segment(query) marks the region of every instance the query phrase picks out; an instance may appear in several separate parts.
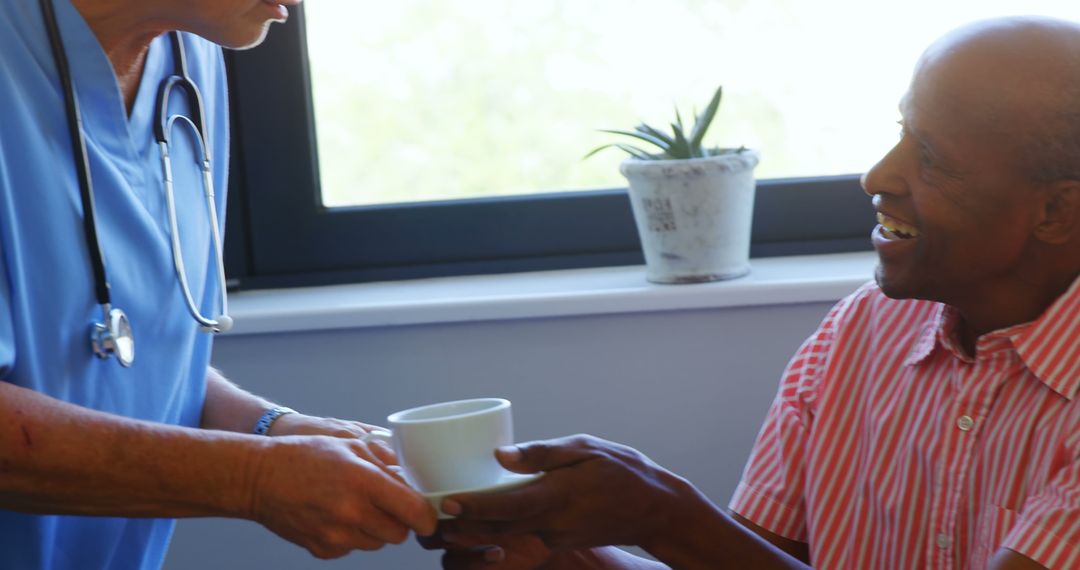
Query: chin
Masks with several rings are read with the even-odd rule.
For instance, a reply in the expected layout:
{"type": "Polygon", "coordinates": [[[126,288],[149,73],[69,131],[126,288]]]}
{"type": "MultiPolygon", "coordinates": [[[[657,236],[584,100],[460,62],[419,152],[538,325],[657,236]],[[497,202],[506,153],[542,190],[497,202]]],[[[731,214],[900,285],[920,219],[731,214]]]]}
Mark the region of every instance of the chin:
{"type": "Polygon", "coordinates": [[[916,299],[950,304],[957,297],[946,292],[956,290],[942,287],[941,279],[937,278],[938,274],[931,271],[921,272],[900,272],[887,270],[883,265],[879,264],[875,269],[874,278],[880,290],[888,297],[894,299],[916,299]]]}
{"type": "Polygon", "coordinates": [[[244,50],[256,47],[264,41],[268,33],[271,22],[267,22],[258,26],[249,26],[245,28],[226,30],[222,37],[210,40],[225,48],[236,50],[244,50]]]}
{"type": "Polygon", "coordinates": [[[903,279],[891,275],[880,263],[875,269],[874,276],[875,281],[882,292],[888,297],[894,299],[908,299],[918,297],[912,292],[913,287],[903,279]]]}

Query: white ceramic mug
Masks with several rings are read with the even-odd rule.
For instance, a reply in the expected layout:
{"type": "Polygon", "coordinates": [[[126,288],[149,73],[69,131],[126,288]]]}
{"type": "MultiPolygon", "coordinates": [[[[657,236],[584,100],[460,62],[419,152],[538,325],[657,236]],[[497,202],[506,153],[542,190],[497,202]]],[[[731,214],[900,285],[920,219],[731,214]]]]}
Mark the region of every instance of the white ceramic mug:
{"type": "Polygon", "coordinates": [[[380,430],[369,433],[364,439],[379,439],[390,443],[397,453],[406,477],[418,491],[428,493],[481,488],[498,484],[505,476],[506,470],[499,465],[494,455],[494,449],[513,443],[511,404],[508,400],[496,398],[483,398],[439,403],[396,412],[387,418],[390,432],[380,430]]]}

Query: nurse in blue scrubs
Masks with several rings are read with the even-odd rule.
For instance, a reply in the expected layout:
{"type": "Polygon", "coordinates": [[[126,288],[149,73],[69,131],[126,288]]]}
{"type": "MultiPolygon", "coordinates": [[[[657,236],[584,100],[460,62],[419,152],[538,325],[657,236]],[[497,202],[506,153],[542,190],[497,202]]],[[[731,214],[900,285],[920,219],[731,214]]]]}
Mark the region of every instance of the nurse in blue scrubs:
{"type": "MultiPolygon", "coordinates": [[[[86,236],[78,175],[61,79],[38,1],[6,0],[0,3],[0,542],[0,567],[20,569],[159,569],[176,517],[217,516],[251,519],[324,559],[404,541],[410,529],[424,535],[434,530],[434,515],[423,500],[393,475],[391,452],[360,440],[369,427],[362,423],[307,416],[269,403],[234,386],[209,366],[212,340],[190,316],[174,272],[159,150],[152,133],[157,85],[175,69],[168,30],[180,30],[190,76],[201,91],[220,220],[229,161],[227,91],[220,47],[241,48],[259,44],[271,23],[288,17],[284,7],[271,0],[51,0],[82,121],[96,214],[96,231],[107,270],[112,302],[125,310],[138,339],[138,355],[129,368],[96,356],[89,341],[88,324],[102,320],[86,236]]],[[[209,313],[221,294],[193,136],[174,136],[172,155],[183,256],[194,302],[209,313]]],[[[186,97],[170,99],[170,113],[190,111],[186,97]]]]}

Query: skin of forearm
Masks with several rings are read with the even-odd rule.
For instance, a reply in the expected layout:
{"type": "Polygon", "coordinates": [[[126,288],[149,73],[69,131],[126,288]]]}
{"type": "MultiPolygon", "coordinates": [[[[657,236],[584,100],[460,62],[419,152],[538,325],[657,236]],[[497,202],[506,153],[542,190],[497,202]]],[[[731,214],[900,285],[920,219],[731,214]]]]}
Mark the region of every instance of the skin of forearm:
{"type": "Polygon", "coordinates": [[[604,547],[571,552],[567,556],[564,562],[545,567],[546,570],[665,570],[669,567],[656,561],[644,559],[614,547],[604,547]]]}
{"type": "Polygon", "coordinates": [[[684,493],[685,499],[675,506],[664,531],[640,546],[651,555],[676,570],[705,570],[753,568],[763,570],[781,569],[788,570],[796,569],[803,570],[811,568],[746,527],[718,508],[689,483],[685,483],[684,493]]]}
{"type": "Polygon", "coordinates": [[[0,382],[0,509],[36,513],[139,517],[246,516],[251,508],[254,479],[259,468],[260,448],[271,443],[265,438],[150,423],[89,410],[13,385],[0,382]]]}
{"type": "Polygon", "coordinates": [[[243,433],[250,433],[259,417],[273,404],[240,388],[228,380],[216,369],[208,367],[207,376],[206,395],[202,415],[201,426],[205,429],[219,430],[243,433]]]}

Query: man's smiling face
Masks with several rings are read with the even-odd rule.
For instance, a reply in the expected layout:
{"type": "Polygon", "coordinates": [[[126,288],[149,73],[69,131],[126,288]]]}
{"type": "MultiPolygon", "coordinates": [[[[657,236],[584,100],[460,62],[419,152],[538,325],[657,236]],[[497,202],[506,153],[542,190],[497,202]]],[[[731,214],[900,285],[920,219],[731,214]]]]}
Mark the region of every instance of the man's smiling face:
{"type": "Polygon", "coordinates": [[[1023,144],[1028,135],[1027,123],[1036,118],[1030,107],[1038,104],[1038,85],[1023,85],[1024,78],[1007,71],[1011,62],[1000,62],[990,50],[973,48],[965,37],[947,38],[931,47],[921,58],[909,90],[901,102],[901,138],[894,148],[864,176],[864,188],[873,198],[879,224],[872,237],[880,260],[875,276],[884,293],[895,298],[919,298],[951,303],[999,282],[1014,281],[1022,271],[1033,226],[1038,221],[1036,195],[1039,186],[1026,166],[1023,144]]]}

